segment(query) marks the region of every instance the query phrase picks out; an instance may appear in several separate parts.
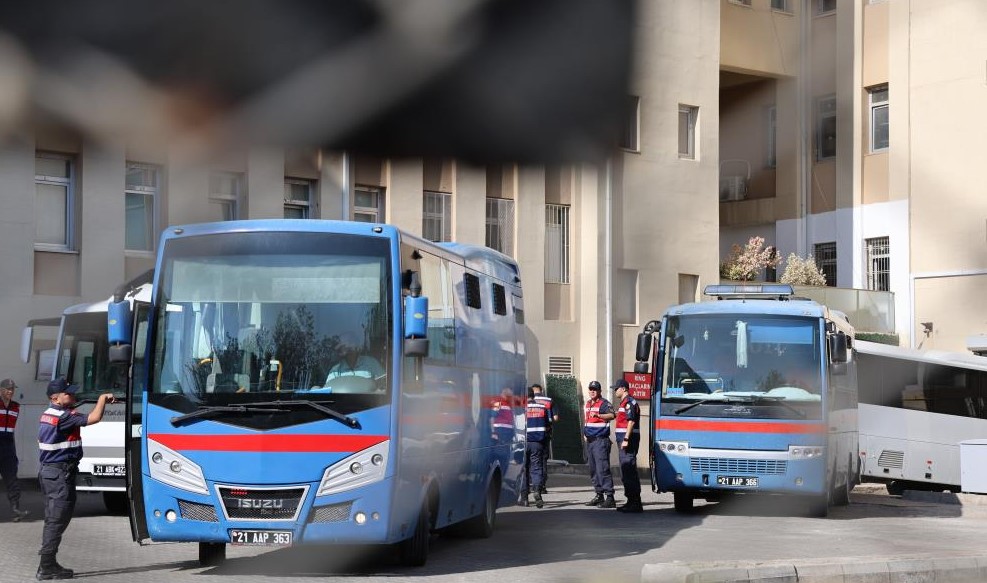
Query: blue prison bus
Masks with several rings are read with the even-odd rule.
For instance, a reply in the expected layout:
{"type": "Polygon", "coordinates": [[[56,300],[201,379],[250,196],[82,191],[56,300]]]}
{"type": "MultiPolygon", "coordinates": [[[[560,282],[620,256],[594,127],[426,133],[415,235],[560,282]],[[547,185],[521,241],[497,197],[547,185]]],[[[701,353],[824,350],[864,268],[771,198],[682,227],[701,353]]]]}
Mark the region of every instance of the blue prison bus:
{"type": "MultiPolygon", "coordinates": [[[[225,560],[226,544],[289,545],[312,543],[394,544],[404,565],[424,565],[433,531],[479,538],[492,534],[497,507],[516,502],[521,481],[524,441],[525,338],[520,273],[513,259],[484,247],[426,241],[387,225],[319,220],[251,220],[170,227],[162,235],[156,264],[146,338],[146,379],[143,398],[128,398],[127,467],[134,540],[198,542],[200,563],[211,566],[225,560]],[[516,427],[493,431],[493,407],[503,412],[508,402],[516,427]]],[[[130,303],[108,312],[112,360],[128,361],[135,322],[130,303]]]]}
{"type": "Polygon", "coordinates": [[[649,322],[638,338],[635,371],[653,370],[651,464],[653,490],[673,493],[675,510],[687,513],[697,497],[713,501],[729,493],[776,493],[802,496],[811,515],[825,516],[830,506],[848,504],[850,491],[859,478],[856,366],[852,346],[854,331],[845,316],[813,301],[795,298],[790,285],[709,285],[703,292],[719,300],[671,306],[659,321],[649,322]]]}

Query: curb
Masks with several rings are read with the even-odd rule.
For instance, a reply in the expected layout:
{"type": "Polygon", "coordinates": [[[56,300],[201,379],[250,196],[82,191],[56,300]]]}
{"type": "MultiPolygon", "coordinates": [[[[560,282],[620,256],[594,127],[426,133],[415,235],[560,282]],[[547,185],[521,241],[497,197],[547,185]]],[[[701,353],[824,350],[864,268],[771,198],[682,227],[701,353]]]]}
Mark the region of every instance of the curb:
{"type": "Polygon", "coordinates": [[[648,564],[642,568],[641,583],[872,583],[967,583],[987,580],[987,555],[941,558],[848,558],[736,563],[670,563],[648,564]]]}

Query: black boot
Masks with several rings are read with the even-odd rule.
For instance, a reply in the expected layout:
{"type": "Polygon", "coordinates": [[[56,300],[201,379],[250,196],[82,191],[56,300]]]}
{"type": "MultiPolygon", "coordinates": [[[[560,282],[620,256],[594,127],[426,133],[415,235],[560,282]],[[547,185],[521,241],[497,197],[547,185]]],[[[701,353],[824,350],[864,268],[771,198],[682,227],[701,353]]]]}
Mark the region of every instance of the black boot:
{"type": "Polygon", "coordinates": [[[544,502],[542,497],[540,493],[536,492],[534,495],[534,499],[535,505],[537,508],[541,508],[544,506],[544,502]]]}
{"type": "Polygon", "coordinates": [[[605,500],[599,505],[600,508],[611,509],[616,507],[616,503],[613,495],[607,495],[605,500]]]}
{"type": "Polygon", "coordinates": [[[598,506],[604,502],[604,497],[602,493],[596,493],[595,497],[590,501],[586,503],[585,502],[585,506],[598,506]]]}
{"type": "Polygon", "coordinates": [[[74,577],[74,571],[65,568],[58,564],[54,555],[42,555],[39,567],[36,576],[36,580],[53,580],[70,579],[74,577]]]}
{"type": "Polygon", "coordinates": [[[19,502],[16,502],[11,505],[12,518],[13,522],[20,522],[22,519],[30,514],[30,512],[26,510],[21,510],[19,506],[19,502]]]}
{"type": "Polygon", "coordinates": [[[520,496],[518,500],[518,505],[524,507],[528,507],[529,505],[528,494],[523,494],[525,495],[520,496]]]}
{"type": "Polygon", "coordinates": [[[617,509],[618,512],[627,513],[639,513],[643,512],[643,506],[640,498],[631,498],[629,497],[626,503],[617,509]]]}

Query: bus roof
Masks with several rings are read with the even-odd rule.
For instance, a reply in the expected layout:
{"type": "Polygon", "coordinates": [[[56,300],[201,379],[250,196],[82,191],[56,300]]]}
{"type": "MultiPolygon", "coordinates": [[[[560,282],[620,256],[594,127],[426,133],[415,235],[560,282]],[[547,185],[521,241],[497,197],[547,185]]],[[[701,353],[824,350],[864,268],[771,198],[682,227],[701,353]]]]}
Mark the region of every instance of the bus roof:
{"type": "MultiPolygon", "coordinates": [[[[105,300],[89,303],[82,303],[70,306],[64,309],[62,315],[68,315],[86,313],[106,313],[108,304],[112,300],[112,296],[105,300]]],[[[135,293],[128,294],[127,298],[135,297],[140,301],[149,302],[151,294],[151,284],[143,284],[137,289],[135,293]]]]}
{"type": "Polygon", "coordinates": [[[859,353],[897,359],[982,371],[987,371],[987,358],[971,354],[932,350],[920,350],[871,342],[856,340],[854,346],[859,353]]]}
{"type": "Polygon", "coordinates": [[[272,231],[350,234],[368,236],[378,236],[403,241],[457,261],[469,268],[515,285],[520,281],[518,264],[511,258],[487,247],[457,243],[435,243],[404,231],[392,225],[349,221],[301,219],[256,219],[250,220],[215,222],[172,226],[165,230],[164,237],[208,235],[230,232],[268,232],[272,231]]]}
{"type": "Polygon", "coordinates": [[[667,310],[666,315],[678,316],[682,315],[751,314],[761,314],[814,317],[832,319],[840,317],[835,314],[831,314],[825,306],[811,300],[778,300],[753,299],[749,300],[725,300],[690,303],[673,306],[667,310]]]}

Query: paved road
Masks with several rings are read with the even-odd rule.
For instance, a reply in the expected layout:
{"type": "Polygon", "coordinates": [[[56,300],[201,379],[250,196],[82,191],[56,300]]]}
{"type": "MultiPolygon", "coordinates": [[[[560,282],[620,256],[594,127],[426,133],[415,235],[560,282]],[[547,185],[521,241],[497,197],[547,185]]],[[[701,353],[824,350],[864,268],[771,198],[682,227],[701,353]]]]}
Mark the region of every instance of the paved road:
{"type": "MultiPolygon", "coordinates": [[[[78,578],[109,582],[260,581],[276,577],[278,582],[342,580],[347,579],[428,582],[476,582],[639,581],[643,564],[676,561],[769,560],[858,557],[949,557],[982,553],[987,534],[987,506],[962,506],[911,501],[888,496],[873,487],[855,490],[851,507],[836,509],[828,520],[791,516],[778,499],[744,500],[698,506],[692,514],[682,515],[673,511],[671,496],[645,493],[646,513],[632,516],[581,506],[593,495],[584,476],[553,476],[546,509],[512,508],[499,511],[496,535],[485,542],[435,537],[428,564],[419,570],[398,566],[388,551],[355,547],[274,549],[251,547],[231,547],[226,565],[216,568],[199,568],[194,544],[160,544],[141,547],[131,541],[126,517],[105,515],[99,496],[81,494],[77,514],[64,539],[59,562],[78,571],[78,578]]],[[[0,567],[0,581],[24,581],[34,576],[41,533],[40,497],[36,489],[28,489],[25,501],[32,519],[18,524],[8,523],[5,509],[0,509],[0,545],[5,555],[0,567]]]]}

